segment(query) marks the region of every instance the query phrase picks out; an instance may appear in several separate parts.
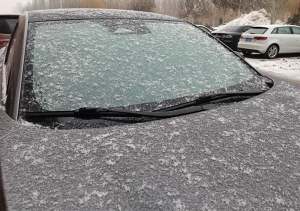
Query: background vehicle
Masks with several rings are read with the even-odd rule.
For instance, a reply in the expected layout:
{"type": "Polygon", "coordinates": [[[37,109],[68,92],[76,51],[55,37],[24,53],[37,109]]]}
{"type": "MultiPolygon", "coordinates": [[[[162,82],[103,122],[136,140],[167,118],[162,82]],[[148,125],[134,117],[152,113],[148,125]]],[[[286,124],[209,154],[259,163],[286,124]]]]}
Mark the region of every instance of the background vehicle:
{"type": "Polygon", "coordinates": [[[195,25],[199,28],[202,29],[208,33],[212,33],[212,29],[206,26],[202,25],[195,25]]]}
{"type": "Polygon", "coordinates": [[[7,42],[8,44],[10,38],[10,34],[12,33],[15,26],[18,20],[19,15],[0,15],[0,49],[7,45],[7,42]]]}
{"type": "Polygon", "coordinates": [[[224,26],[222,28],[212,32],[213,37],[214,36],[225,44],[233,50],[236,51],[238,50],[237,46],[240,38],[242,34],[243,33],[248,30],[251,26],[224,26]]]}
{"type": "Polygon", "coordinates": [[[254,52],[264,54],[265,57],[269,59],[275,58],[279,53],[300,53],[300,26],[284,25],[263,25],[261,26],[255,26],[253,27],[243,34],[238,44],[238,48],[242,51],[244,55],[248,55],[254,52]]]}
{"type": "Polygon", "coordinates": [[[78,10],[57,10],[30,12],[20,16],[20,20],[9,46],[4,70],[9,82],[4,87],[4,105],[0,107],[1,172],[0,205],[6,204],[7,210],[127,210],[198,210],[202,208],[213,210],[290,209],[298,210],[300,196],[298,184],[300,155],[299,140],[300,136],[299,111],[300,100],[299,95],[300,87],[284,82],[271,80],[261,75],[232,51],[203,31],[182,20],[155,14],[131,11],[82,9],[78,10]]]}

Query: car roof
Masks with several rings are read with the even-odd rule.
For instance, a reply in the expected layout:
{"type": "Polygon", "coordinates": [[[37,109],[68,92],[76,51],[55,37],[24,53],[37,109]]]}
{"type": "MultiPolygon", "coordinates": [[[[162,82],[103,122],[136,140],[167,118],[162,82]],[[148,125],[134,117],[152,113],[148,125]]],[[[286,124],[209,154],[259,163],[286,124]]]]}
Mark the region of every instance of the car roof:
{"type": "Polygon", "coordinates": [[[179,19],[169,16],[145,12],[126,10],[104,9],[56,9],[54,10],[42,10],[32,11],[26,12],[27,17],[29,22],[41,22],[48,21],[71,20],[94,19],[116,19],[114,18],[123,19],[131,19],[154,20],[159,20],[180,21],[184,21],[179,19]]]}
{"type": "Polygon", "coordinates": [[[283,27],[287,27],[296,26],[294,25],[282,25],[284,24],[280,25],[279,24],[275,25],[256,25],[251,27],[261,27],[270,28],[283,27]]]}
{"type": "Polygon", "coordinates": [[[251,27],[253,25],[226,25],[224,26],[233,27],[251,27]]]}

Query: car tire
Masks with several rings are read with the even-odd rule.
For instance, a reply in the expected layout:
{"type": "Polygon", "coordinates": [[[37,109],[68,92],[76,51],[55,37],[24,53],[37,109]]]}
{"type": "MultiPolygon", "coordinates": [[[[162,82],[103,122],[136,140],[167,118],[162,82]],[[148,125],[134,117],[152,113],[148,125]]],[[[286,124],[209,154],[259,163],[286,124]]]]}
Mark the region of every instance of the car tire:
{"type": "Polygon", "coordinates": [[[264,55],[265,57],[265,58],[269,59],[273,59],[274,58],[278,55],[279,51],[279,49],[278,45],[274,44],[272,45],[270,45],[264,55]]]}
{"type": "Polygon", "coordinates": [[[245,57],[248,56],[249,56],[253,53],[250,51],[242,51],[242,52],[245,57]]]}

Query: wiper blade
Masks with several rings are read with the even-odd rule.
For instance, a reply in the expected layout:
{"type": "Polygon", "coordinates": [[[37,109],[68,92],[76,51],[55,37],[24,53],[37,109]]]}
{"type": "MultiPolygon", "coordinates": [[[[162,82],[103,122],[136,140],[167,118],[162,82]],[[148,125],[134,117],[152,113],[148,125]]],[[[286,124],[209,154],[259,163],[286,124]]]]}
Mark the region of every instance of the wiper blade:
{"type": "Polygon", "coordinates": [[[205,104],[224,99],[235,97],[250,97],[255,96],[261,94],[265,92],[265,90],[254,90],[252,91],[243,91],[233,92],[217,93],[209,95],[203,97],[199,97],[198,99],[191,101],[183,103],[173,106],[157,110],[153,111],[156,112],[169,111],[178,110],[193,106],[199,105],[206,106],[205,104]]]}
{"type": "Polygon", "coordinates": [[[215,104],[209,104],[215,101],[227,98],[241,96],[254,96],[265,92],[260,90],[258,91],[249,91],[231,92],[214,94],[196,99],[196,100],[157,110],[153,111],[134,111],[118,109],[112,109],[97,107],[85,107],[70,111],[54,111],[32,112],[25,112],[23,117],[26,119],[37,118],[46,118],[67,117],[71,117],[85,119],[92,119],[112,117],[138,117],[161,118],[161,119],[179,116],[187,114],[199,112],[216,108],[215,104]]]}
{"type": "Polygon", "coordinates": [[[112,109],[100,108],[94,107],[96,108],[88,108],[86,107],[71,111],[57,111],[35,112],[25,112],[23,117],[26,119],[31,118],[45,118],[68,117],[72,117],[86,119],[92,119],[112,117],[138,117],[161,118],[169,118],[191,113],[199,112],[207,110],[212,109],[212,107],[208,105],[204,106],[199,105],[191,108],[185,108],[180,110],[172,111],[153,112],[149,111],[134,111],[117,109],[117,110],[112,109]]]}

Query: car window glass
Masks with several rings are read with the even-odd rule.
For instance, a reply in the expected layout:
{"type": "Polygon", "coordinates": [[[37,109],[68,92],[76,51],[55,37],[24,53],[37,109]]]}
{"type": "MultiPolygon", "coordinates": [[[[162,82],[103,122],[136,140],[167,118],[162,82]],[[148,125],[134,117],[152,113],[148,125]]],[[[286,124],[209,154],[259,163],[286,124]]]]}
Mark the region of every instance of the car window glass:
{"type": "Polygon", "coordinates": [[[243,30],[243,32],[247,32],[245,31],[249,30],[250,27],[245,27],[243,30]]]}
{"type": "Polygon", "coordinates": [[[139,21],[127,20],[104,20],[102,21],[70,21],[62,22],[34,23],[29,25],[29,38],[27,48],[27,57],[25,61],[26,72],[23,90],[29,93],[22,103],[23,107],[30,111],[39,108],[47,110],[68,110],[83,107],[111,107],[122,106],[159,101],[197,94],[206,91],[210,91],[242,83],[254,76],[249,67],[238,59],[235,55],[205,33],[189,24],[178,22],[139,21]],[[32,105],[37,102],[40,107],[32,105]]]}
{"type": "Polygon", "coordinates": [[[295,34],[300,35],[300,27],[292,27],[294,35],[295,34]]]}
{"type": "Polygon", "coordinates": [[[15,26],[18,20],[19,19],[14,18],[2,17],[0,17],[0,33],[5,34],[10,34],[12,33],[15,26]]]}
{"type": "Polygon", "coordinates": [[[244,33],[251,34],[264,34],[268,29],[269,28],[259,27],[253,27],[249,29],[244,33]]]}
{"type": "Polygon", "coordinates": [[[277,28],[273,29],[273,30],[271,34],[277,34],[278,30],[278,28],[277,28]]]}
{"type": "Polygon", "coordinates": [[[278,34],[291,34],[291,32],[289,27],[279,27],[277,33],[278,34]]]}

